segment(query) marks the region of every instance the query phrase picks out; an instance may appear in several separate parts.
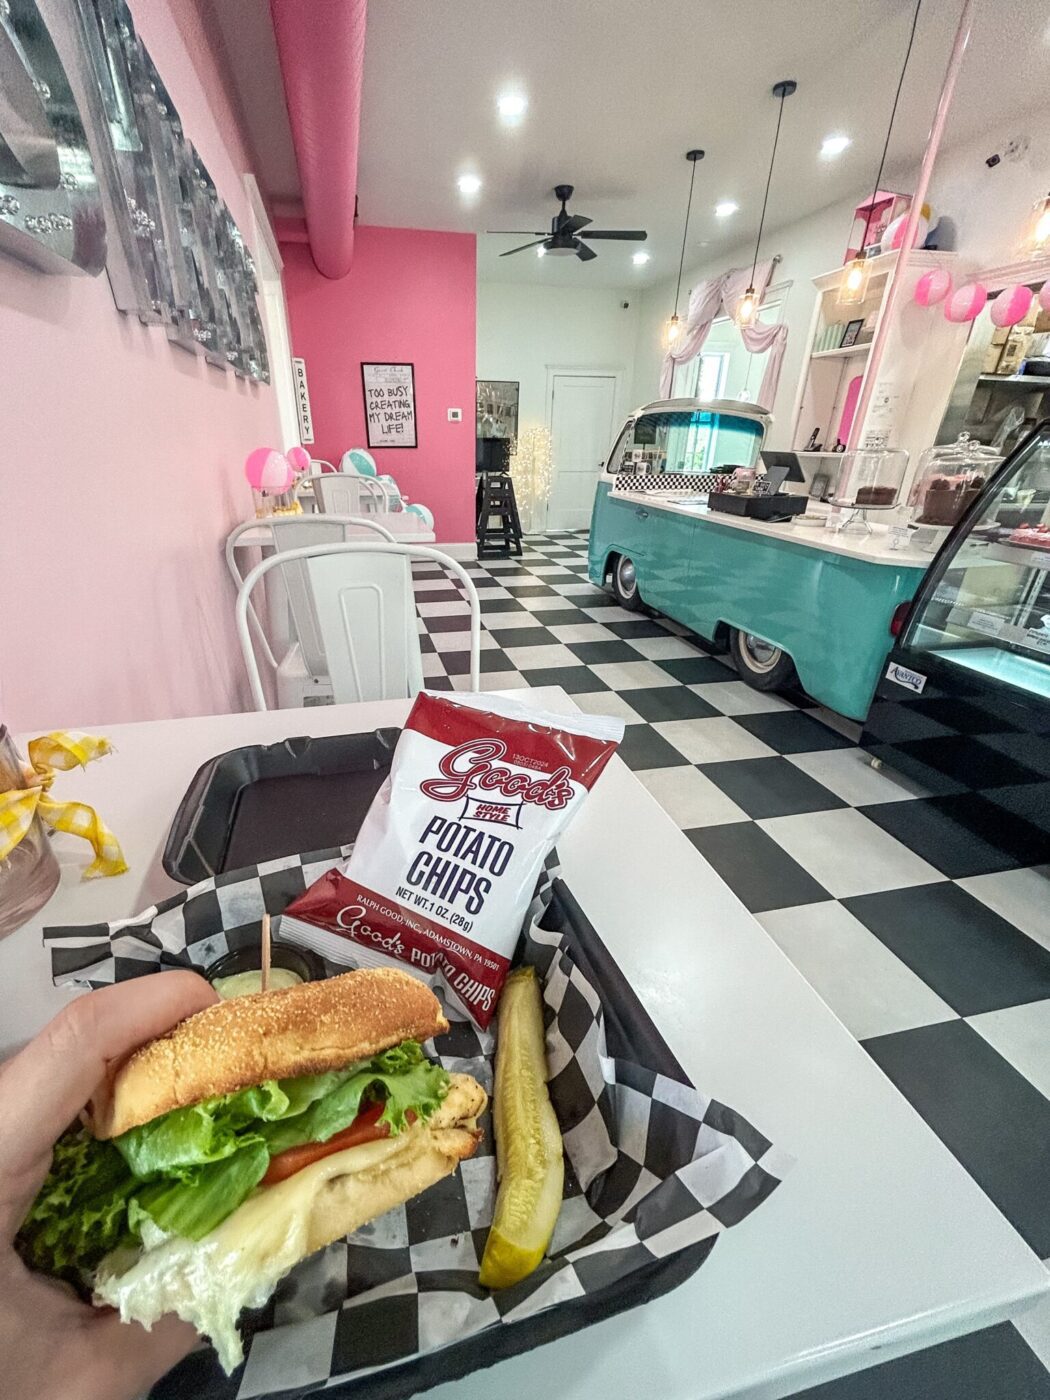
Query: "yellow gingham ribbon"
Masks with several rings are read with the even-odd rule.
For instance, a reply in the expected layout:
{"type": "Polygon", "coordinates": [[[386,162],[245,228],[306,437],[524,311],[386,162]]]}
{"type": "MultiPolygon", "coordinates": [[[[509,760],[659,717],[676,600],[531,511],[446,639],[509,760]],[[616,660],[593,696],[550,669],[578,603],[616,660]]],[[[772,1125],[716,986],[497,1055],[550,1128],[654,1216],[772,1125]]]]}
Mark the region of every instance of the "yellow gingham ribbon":
{"type": "Polygon", "coordinates": [[[28,832],[35,814],[52,828],[81,837],[90,843],[96,857],[83,873],[84,880],[121,874],[128,869],[119,841],[91,807],[78,801],[58,801],[47,795],[52,785],[56,770],[66,771],[112,752],[108,739],[70,731],[56,731],[29,742],[28,751],[32,773],[26,772],[30,787],[0,793],[0,861],[5,860],[28,832]]]}

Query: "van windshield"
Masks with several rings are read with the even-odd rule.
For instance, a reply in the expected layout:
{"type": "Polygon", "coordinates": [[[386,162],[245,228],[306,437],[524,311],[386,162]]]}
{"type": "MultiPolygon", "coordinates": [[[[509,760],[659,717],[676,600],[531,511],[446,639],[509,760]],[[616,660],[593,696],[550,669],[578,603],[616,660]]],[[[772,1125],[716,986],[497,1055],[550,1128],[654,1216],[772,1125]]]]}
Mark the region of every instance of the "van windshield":
{"type": "Polygon", "coordinates": [[[762,423],[730,413],[683,409],[643,414],[625,429],[612,454],[608,470],[613,473],[698,475],[755,466],[763,434],[762,423]]]}

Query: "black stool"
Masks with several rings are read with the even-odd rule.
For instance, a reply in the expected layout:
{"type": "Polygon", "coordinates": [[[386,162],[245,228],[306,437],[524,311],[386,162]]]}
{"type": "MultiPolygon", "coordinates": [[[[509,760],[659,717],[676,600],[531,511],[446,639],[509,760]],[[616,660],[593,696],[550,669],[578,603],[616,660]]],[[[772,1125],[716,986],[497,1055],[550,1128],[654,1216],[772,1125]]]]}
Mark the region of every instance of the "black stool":
{"type": "Polygon", "coordinates": [[[476,496],[477,519],[476,523],[479,558],[488,555],[510,556],[513,546],[518,556],[523,553],[521,528],[512,479],[508,473],[487,471],[478,474],[476,496]]]}

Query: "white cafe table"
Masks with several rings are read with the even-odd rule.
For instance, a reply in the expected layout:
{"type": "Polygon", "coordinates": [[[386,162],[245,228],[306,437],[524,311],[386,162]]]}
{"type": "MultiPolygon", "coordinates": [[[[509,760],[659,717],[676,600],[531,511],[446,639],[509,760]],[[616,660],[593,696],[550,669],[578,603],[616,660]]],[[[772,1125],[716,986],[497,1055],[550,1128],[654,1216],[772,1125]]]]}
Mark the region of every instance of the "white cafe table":
{"type": "MultiPolygon", "coordinates": [[[[1050,1277],[1028,1247],[619,759],[611,764],[559,845],[565,878],[687,1072],[702,1090],[734,1106],[798,1161],[781,1186],[743,1223],[727,1232],[696,1276],[661,1299],[432,1392],[433,1400],[483,1400],[518,1394],[585,1400],[657,1395],[662,1400],[707,1400],[730,1396],[769,1400],[1019,1314],[1047,1292],[1050,1277]]],[[[118,752],[78,775],[61,775],[62,792],[94,802],[125,843],[132,871],[118,880],[78,883],[84,849],[59,837],[64,879],[40,918],[0,943],[2,1050],[31,1035],[69,996],[52,988],[39,934],[43,923],[72,924],[129,915],[175,889],[157,863],[171,817],[199,763],[232,747],[297,735],[363,731],[403,721],[407,701],[116,725],[107,730],[118,752]]],[[[572,700],[556,689],[518,692],[525,701],[569,712],[572,700]]]]}

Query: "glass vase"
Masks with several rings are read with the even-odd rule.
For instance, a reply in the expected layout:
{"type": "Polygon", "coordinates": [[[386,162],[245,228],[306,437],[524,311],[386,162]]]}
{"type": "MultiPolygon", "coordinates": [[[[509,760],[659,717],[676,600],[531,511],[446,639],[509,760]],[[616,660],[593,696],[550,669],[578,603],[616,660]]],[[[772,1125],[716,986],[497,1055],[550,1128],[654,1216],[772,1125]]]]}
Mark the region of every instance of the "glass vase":
{"type": "MultiPolygon", "coordinates": [[[[27,922],[50,898],[59,882],[60,868],[52,849],[49,834],[38,816],[34,816],[28,832],[4,860],[0,860],[0,938],[10,934],[27,922]]],[[[0,792],[28,788],[24,766],[5,726],[0,725],[0,792]]]]}

